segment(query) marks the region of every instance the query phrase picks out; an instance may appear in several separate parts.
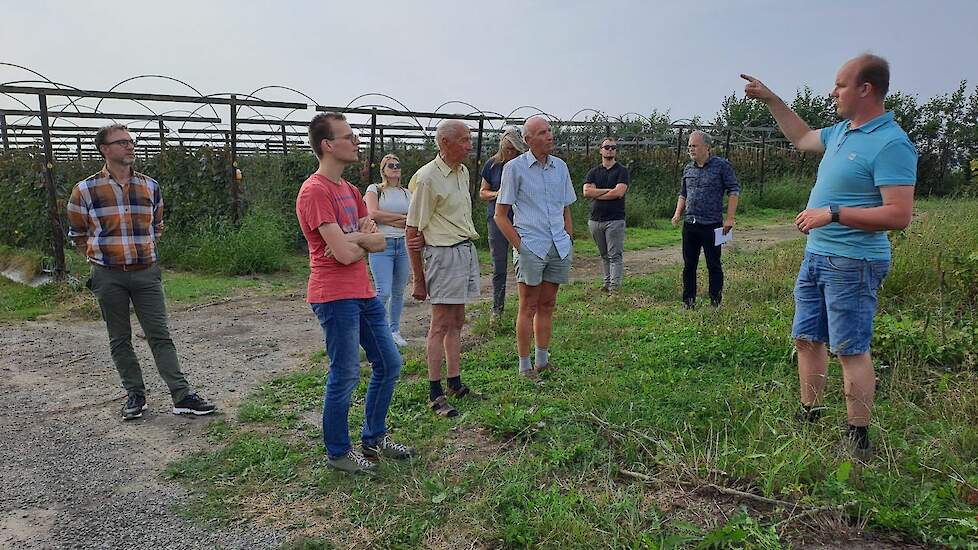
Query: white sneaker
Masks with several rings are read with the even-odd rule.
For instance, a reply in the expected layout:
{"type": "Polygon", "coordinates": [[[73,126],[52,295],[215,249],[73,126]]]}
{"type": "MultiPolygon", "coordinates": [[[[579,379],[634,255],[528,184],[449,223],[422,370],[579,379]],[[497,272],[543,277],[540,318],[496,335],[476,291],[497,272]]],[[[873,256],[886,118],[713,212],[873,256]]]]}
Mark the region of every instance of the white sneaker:
{"type": "Polygon", "coordinates": [[[398,347],[408,346],[408,342],[401,336],[400,332],[393,332],[392,334],[393,340],[398,347]]]}

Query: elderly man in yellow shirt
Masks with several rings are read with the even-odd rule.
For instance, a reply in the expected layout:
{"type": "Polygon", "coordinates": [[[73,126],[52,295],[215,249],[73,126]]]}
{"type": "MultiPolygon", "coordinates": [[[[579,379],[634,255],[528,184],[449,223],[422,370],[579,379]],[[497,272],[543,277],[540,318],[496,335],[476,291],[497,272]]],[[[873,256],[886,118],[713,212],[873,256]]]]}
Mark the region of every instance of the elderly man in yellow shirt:
{"type": "Polygon", "coordinates": [[[419,300],[429,297],[432,305],[431,323],[427,339],[427,364],[430,389],[428,406],[439,416],[455,417],[459,413],[448,401],[441,384],[441,360],[445,357],[448,395],[459,398],[469,394],[470,389],[460,381],[460,342],[466,303],[476,300],[479,295],[479,269],[477,252],[472,242],[478,235],[473,225],[469,187],[469,172],[463,163],[472,148],[470,130],[464,122],[457,120],[446,120],[437,127],[436,138],[439,154],[416,173],[409,184],[412,196],[406,221],[406,234],[414,281],[412,296],[419,300]]]}

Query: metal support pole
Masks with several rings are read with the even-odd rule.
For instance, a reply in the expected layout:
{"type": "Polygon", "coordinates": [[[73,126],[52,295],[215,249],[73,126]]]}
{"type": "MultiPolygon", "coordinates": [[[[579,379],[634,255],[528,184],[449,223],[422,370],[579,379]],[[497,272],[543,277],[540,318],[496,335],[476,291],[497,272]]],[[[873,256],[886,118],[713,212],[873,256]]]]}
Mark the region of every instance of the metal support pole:
{"type": "Polygon", "coordinates": [[[732,128],[727,128],[726,132],[725,141],[724,155],[727,160],[729,160],[730,150],[730,144],[732,132],[732,128]]]}
{"type": "Polygon", "coordinates": [[[80,136],[76,136],[76,141],[77,157],[79,161],[82,161],[82,141],[80,136]]]}
{"type": "Polygon", "coordinates": [[[377,118],[376,109],[373,109],[371,115],[370,141],[369,158],[368,184],[374,182],[375,153],[376,145],[376,128],[377,118]]]}
{"type": "Polygon", "coordinates": [[[762,201],[763,197],[766,165],[766,142],[767,132],[762,132],[761,145],[760,173],[759,180],[760,184],[759,197],[762,201]]]}
{"type": "Polygon", "coordinates": [[[281,128],[281,140],[284,154],[288,154],[288,144],[286,132],[286,125],[282,123],[281,128]]]}
{"type": "Polygon", "coordinates": [[[382,127],[379,129],[379,133],[380,153],[383,155],[387,154],[386,153],[385,141],[384,134],[384,129],[382,127]]]}
{"type": "Polygon", "coordinates": [[[48,198],[48,213],[51,225],[53,250],[55,263],[54,274],[56,280],[63,280],[65,275],[64,234],[60,221],[58,204],[53,172],[54,164],[48,114],[48,109],[46,95],[38,94],[45,163],[43,171],[48,198]]]}
{"type": "Polygon", "coordinates": [[[238,167],[237,150],[237,131],[236,127],[237,121],[237,114],[236,95],[232,94],[230,104],[230,156],[231,164],[229,177],[231,186],[232,200],[232,219],[234,223],[237,223],[240,217],[240,187],[236,175],[236,171],[238,167]]]}
{"type": "Polygon", "coordinates": [[[166,141],[165,137],[166,133],[166,128],[163,120],[161,118],[158,122],[159,126],[159,139],[160,153],[164,149],[166,145],[166,141]]]}
{"type": "Polygon", "coordinates": [[[682,139],[684,134],[684,128],[678,128],[676,150],[676,156],[674,164],[673,177],[675,181],[678,176],[678,171],[680,162],[681,154],[682,139]]]}
{"type": "Polygon", "coordinates": [[[478,182],[481,169],[482,150],[483,142],[484,126],[485,118],[480,116],[478,127],[476,150],[475,170],[471,178],[474,183],[478,182]]]}
{"type": "Polygon", "coordinates": [[[5,113],[0,113],[0,136],[2,136],[2,140],[3,150],[5,152],[9,151],[9,141],[7,129],[7,122],[5,113]]]}

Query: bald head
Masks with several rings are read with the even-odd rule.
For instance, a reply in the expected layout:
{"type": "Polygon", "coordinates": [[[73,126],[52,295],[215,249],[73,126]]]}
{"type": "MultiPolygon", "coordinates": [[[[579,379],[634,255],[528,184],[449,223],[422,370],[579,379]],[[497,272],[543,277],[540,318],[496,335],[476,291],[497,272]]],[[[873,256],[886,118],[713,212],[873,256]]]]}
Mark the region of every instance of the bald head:
{"type": "Polygon", "coordinates": [[[855,74],[856,84],[859,85],[866,83],[871,84],[873,94],[880,100],[884,99],[888,92],[890,79],[890,70],[888,62],[883,57],[868,53],[864,53],[848,61],[844,66],[852,69],[855,74]]]}
{"type": "Polygon", "coordinates": [[[524,138],[529,148],[533,155],[539,157],[547,155],[552,151],[554,139],[550,124],[547,119],[539,115],[535,115],[527,119],[524,124],[524,138]]]}

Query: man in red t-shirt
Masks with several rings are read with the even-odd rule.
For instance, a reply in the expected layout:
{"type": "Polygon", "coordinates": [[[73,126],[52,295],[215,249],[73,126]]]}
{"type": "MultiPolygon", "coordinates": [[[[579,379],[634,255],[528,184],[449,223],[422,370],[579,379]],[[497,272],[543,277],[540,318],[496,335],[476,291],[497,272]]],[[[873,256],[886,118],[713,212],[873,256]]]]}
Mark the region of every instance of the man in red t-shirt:
{"type": "Polygon", "coordinates": [[[389,331],[384,307],[376,297],[369,278],[365,258],[367,253],[384,251],[387,241],[368,214],[358,189],[342,178],[343,169],[358,159],[358,138],[341,113],[324,113],[313,117],[309,127],[310,144],[319,159],[319,169],[304,182],[297,196],[296,209],[299,224],[308,244],[311,268],[306,296],[323,329],[330,363],[324,398],[323,435],[330,467],[353,474],[370,472],[374,467],[370,460],[385,458],[405,459],[415,455],[412,448],[391,441],[387,435],[385,420],[403,361],[389,331]],[[349,435],[348,417],[352,394],[360,379],[359,346],[363,348],[373,368],[365,399],[365,418],[361,433],[361,453],[353,449],[349,435]]]}

